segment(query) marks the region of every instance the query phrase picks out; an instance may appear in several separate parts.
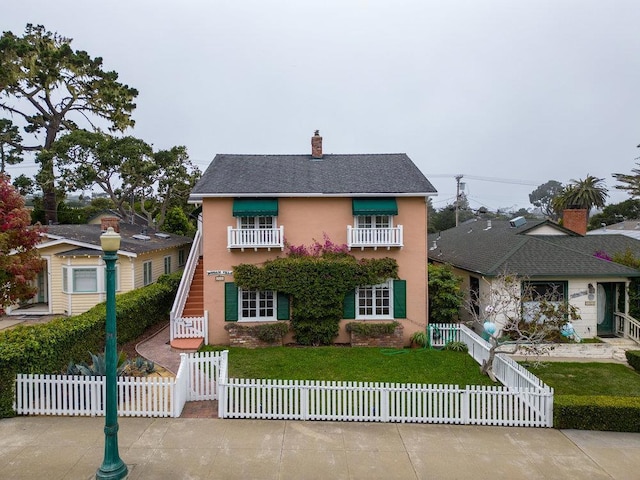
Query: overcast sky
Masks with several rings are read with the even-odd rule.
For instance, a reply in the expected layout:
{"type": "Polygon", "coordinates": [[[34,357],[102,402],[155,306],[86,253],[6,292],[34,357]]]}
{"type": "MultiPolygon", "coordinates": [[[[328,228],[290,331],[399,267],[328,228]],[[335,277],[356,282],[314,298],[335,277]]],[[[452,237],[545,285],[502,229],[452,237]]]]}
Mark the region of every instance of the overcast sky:
{"type": "MultiPolygon", "coordinates": [[[[119,72],[120,81],[139,90],[132,134],[154,145],[155,150],[185,144],[194,163],[204,170],[216,153],[310,153],[310,138],[316,128],[324,138],[324,153],[407,153],[437,189],[434,205],[439,208],[453,201],[456,189],[455,174],[462,174],[472,208],[531,207],[527,195],[550,178],[564,183],[591,175],[604,178],[611,189],[609,204],[628,199],[627,193],[614,190],[613,172],[630,173],[640,152],[640,0],[394,0],[246,0],[118,1],[18,0],[3,3],[0,26],[22,36],[26,23],[40,24],[73,40],[72,47],[103,58],[105,68],[119,72]]],[[[22,166],[9,173],[35,173],[35,168],[22,166]]]]}

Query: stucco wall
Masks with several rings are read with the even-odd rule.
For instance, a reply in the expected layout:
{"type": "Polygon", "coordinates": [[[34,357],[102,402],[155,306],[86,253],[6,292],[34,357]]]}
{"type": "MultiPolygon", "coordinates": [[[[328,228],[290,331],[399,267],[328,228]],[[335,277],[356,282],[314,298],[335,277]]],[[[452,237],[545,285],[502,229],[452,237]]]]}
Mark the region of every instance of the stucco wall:
{"type": "MultiPolygon", "coordinates": [[[[278,249],[273,251],[247,249],[243,252],[238,249],[227,251],[227,227],[237,228],[237,220],[232,214],[233,198],[220,198],[216,199],[206,199],[203,203],[203,250],[205,277],[204,284],[205,309],[209,312],[209,341],[213,344],[228,344],[228,334],[224,329],[224,283],[233,281],[233,275],[224,275],[224,281],[216,280],[216,275],[206,275],[206,271],[221,270],[232,270],[234,265],[246,263],[259,265],[265,261],[286,254],[278,249]]],[[[407,319],[399,320],[403,323],[406,342],[414,331],[425,328],[427,315],[426,260],[426,203],[423,197],[397,197],[398,215],[393,217],[394,226],[403,225],[404,248],[351,250],[355,258],[377,258],[390,257],[397,260],[399,267],[399,277],[407,281],[407,319]]],[[[336,244],[347,243],[347,225],[354,225],[351,198],[279,198],[278,226],[283,226],[285,240],[292,245],[311,245],[314,239],[322,243],[325,234],[336,244]]],[[[340,335],[335,341],[349,343],[349,336],[344,330],[343,320],[340,335]]],[[[293,339],[288,337],[285,342],[293,339]]]]}

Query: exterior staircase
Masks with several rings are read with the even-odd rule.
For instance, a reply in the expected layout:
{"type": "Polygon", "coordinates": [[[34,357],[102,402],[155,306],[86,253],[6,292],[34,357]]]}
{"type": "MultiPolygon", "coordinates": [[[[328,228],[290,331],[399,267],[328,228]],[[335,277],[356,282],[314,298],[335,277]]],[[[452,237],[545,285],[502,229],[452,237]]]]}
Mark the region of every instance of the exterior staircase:
{"type": "MultiPolygon", "coordinates": [[[[181,317],[186,320],[190,317],[204,317],[204,271],[202,257],[200,257],[191,282],[188,295],[181,317]]],[[[204,344],[204,338],[175,338],[170,342],[171,350],[182,353],[189,353],[197,351],[204,344]]]]}
{"type": "Polygon", "coordinates": [[[182,315],[182,317],[200,317],[204,315],[204,271],[202,257],[200,257],[192,280],[187,299],[182,315]]]}

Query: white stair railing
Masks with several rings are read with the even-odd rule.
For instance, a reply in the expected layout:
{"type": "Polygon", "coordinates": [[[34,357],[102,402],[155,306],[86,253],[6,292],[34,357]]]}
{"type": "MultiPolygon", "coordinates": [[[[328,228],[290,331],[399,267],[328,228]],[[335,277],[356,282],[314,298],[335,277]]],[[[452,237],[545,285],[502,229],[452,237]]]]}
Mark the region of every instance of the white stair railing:
{"type": "Polygon", "coordinates": [[[175,337],[175,324],[180,318],[183,312],[193,278],[202,250],[202,236],[200,230],[197,230],[194,239],[191,250],[187,259],[183,273],[170,314],[171,333],[170,338],[172,341],[175,337]]]}

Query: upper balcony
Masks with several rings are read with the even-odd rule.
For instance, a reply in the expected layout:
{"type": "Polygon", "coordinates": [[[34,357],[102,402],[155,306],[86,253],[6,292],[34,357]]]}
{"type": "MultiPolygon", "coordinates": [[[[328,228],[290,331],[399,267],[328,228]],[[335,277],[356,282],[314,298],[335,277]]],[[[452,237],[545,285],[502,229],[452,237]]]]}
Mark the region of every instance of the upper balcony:
{"type": "Polygon", "coordinates": [[[372,248],[376,249],[381,248],[403,248],[403,229],[402,225],[386,228],[355,228],[350,225],[347,228],[347,244],[349,249],[356,248],[372,248]]]}
{"type": "Polygon", "coordinates": [[[284,230],[282,225],[276,228],[234,228],[228,225],[227,249],[240,249],[243,251],[246,249],[252,249],[256,251],[259,249],[269,249],[276,248],[284,250],[284,230]]]}

